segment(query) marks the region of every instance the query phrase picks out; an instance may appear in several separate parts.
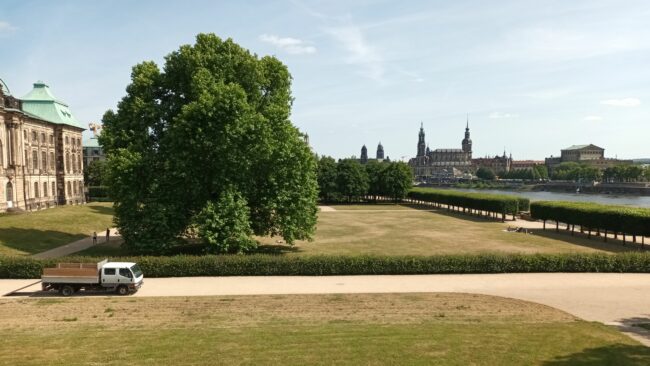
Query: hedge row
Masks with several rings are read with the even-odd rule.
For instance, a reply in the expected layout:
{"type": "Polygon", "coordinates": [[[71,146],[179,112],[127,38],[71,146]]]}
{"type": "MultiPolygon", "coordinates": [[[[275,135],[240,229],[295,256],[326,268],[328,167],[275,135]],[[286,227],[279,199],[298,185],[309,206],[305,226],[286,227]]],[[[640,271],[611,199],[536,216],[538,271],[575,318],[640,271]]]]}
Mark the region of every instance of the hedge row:
{"type": "MultiPolygon", "coordinates": [[[[363,275],[436,274],[495,273],[553,272],[625,272],[650,273],[650,253],[633,252],[617,254],[546,254],[526,255],[504,254],[418,256],[304,256],[254,255],[192,256],[112,258],[111,261],[128,261],[137,262],[141,267],[146,277],[226,276],[314,275],[363,275]]],[[[41,260],[22,257],[0,257],[0,278],[39,278],[44,267],[52,266],[58,261],[75,262],[96,262],[103,258],[77,257],[41,260]]]]}
{"type": "Polygon", "coordinates": [[[578,225],[586,228],[604,230],[614,233],[619,233],[631,235],[650,236],[650,209],[621,206],[604,205],[595,203],[554,201],[540,201],[531,203],[531,217],[538,220],[551,220],[560,222],[571,225],[578,225]]]}
{"type": "Polygon", "coordinates": [[[528,211],[531,202],[526,198],[506,195],[476,193],[464,192],[449,190],[443,190],[427,188],[414,188],[408,192],[407,196],[411,199],[465,208],[498,213],[503,215],[508,214],[515,215],[522,211],[528,211]]]}

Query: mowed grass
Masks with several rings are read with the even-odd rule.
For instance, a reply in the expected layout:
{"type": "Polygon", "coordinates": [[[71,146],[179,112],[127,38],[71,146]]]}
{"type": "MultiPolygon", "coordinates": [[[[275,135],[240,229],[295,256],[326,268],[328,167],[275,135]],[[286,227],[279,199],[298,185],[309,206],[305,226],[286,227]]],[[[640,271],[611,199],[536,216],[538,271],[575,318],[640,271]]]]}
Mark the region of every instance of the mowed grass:
{"type": "Polygon", "coordinates": [[[56,298],[0,299],[0,322],[4,326],[0,364],[21,365],[67,365],[90,364],[115,365],[254,365],[261,364],[296,365],[370,365],[393,364],[424,365],[563,365],[586,364],[643,365],[650,363],[650,350],[612,328],[601,324],[582,321],[558,310],[541,305],[517,300],[482,295],[441,293],[433,294],[286,295],[274,296],[131,298],[92,297],[63,299],[56,298]]]}
{"type": "Polygon", "coordinates": [[[70,206],[62,206],[45,210],[18,214],[0,214],[0,255],[25,255],[38,253],[91,235],[93,231],[97,231],[100,236],[105,229],[113,226],[112,222],[113,214],[112,203],[89,203],[84,205],[70,206]]]}
{"type": "Polygon", "coordinates": [[[292,248],[277,242],[279,238],[257,238],[262,244],[262,249],[283,251],[291,255],[356,255],[360,254],[391,255],[475,254],[489,252],[533,254],[538,253],[603,252],[617,252],[633,249],[614,243],[604,243],[600,240],[570,235],[564,232],[556,233],[552,230],[532,230],[532,234],[526,234],[506,231],[507,226],[517,226],[518,222],[502,222],[456,213],[450,213],[443,209],[417,209],[401,205],[384,204],[376,205],[330,206],[336,211],[322,210],[319,214],[315,240],[311,242],[299,242],[292,248]]]}

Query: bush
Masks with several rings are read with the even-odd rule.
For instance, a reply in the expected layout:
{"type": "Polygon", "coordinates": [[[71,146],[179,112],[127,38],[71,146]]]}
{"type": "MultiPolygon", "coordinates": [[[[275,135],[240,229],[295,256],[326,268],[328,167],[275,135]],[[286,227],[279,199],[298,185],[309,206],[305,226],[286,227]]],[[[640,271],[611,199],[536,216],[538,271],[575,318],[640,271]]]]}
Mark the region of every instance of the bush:
{"type": "Polygon", "coordinates": [[[621,206],[605,205],[593,203],[581,202],[547,201],[540,201],[531,203],[531,214],[532,218],[540,220],[551,220],[573,225],[579,225],[586,228],[606,230],[613,232],[622,233],[631,235],[650,236],[650,209],[621,206]]]}
{"type": "MultiPolygon", "coordinates": [[[[531,255],[509,254],[451,255],[427,256],[294,256],[268,255],[223,255],[156,257],[136,257],[112,258],[113,261],[129,261],[138,263],[147,277],[242,276],[301,275],[305,276],[328,275],[370,275],[435,274],[498,273],[556,272],[613,272],[650,273],[650,253],[640,253],[605,254],[539,254],[531,255]]],[[[104,258],[76,257],[40,260],[27,257],[1,257],[0,262],[0,278],[39,278],[44,267],[52,266],[58,262],[96,262],[104,258]]]]}
{"type": "Polygon", "coordinates": [[[428,188],[414,188],[408,193],[408,197],[412,199],[460,207],[504,214],[510,214],[515,215],[522,211],[528,210],[530,204],[527,198],[503,195],[464,192],[449,190],[439,190],[428,188]]]}

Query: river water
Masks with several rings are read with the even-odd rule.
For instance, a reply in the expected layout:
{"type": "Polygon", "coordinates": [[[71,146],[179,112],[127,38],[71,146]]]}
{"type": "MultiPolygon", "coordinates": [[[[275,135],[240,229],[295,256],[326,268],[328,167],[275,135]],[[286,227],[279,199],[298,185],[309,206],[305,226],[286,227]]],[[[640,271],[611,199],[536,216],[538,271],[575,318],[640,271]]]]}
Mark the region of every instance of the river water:
{"type": "Polygon", "coordinates": [[[541,191],[540,192],[526,191],[493,190],[487,189],[470,189],[452,188],[455,190],[470,192],[498,194],[513,195],[525,197],[533,201],[540,201],[544,200],[553,201],[568,201],[591,202],[613,205],[620,205],[641,207],[650,208],[650,196],[613,195],[591,194],[577,194],[553,192],[541,191]]]}

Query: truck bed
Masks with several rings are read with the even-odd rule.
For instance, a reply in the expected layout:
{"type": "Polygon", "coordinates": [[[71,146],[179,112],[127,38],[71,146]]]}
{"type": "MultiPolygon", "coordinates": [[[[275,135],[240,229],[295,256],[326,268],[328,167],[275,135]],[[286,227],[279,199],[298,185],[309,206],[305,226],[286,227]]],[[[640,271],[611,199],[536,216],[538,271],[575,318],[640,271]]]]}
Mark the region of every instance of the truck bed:
{"type": "Polygon", "coordinates": [[[43,268],[42,282],[47,283],[75,283],[84,284],[99,283],[99,271],[96,263],[59,263],[56,268],[43,268]]]}

